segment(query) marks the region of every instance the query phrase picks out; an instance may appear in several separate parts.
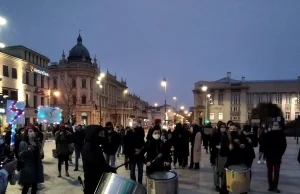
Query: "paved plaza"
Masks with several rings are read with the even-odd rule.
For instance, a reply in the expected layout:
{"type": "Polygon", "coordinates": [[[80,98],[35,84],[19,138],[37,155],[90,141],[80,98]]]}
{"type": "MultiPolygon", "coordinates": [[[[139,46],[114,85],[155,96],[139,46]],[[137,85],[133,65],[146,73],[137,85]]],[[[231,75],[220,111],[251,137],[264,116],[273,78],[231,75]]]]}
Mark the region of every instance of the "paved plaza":
{"type": "MultiPolygon", "coordinates": [[[[77,180],[78,175],[83,177],[82,168],[81,166],[79,172],[74,172],[74,166],[70,165],[70,177],[57,178],[57,160],[52,157],[52,150],[54,147],[54,142],[47,142],[45,145],[45,156],[44,160],[45,182],[40,188],[39,193],[44,194],[83,194],[82,189],[77,180]]],[[[203,151],[202,154],[201,170],[175,169],[179,176],[179,194],[216,194],[217,192],[213,191],[213,181],[212,168],[209,162],[209,155],[203,151]]],[[[296,159],[298,152],[299,146],[293,138],[288,138],[288,147],[283,159],[281,170],[279,188],[283,194],[300,194],[300,165],[296,159]]],[[[256,160],[253,165],[253,175],[250,194],[256,194],[273,193],[271,192],[267,192],[268,187],[266,173],[266,168],[265,164],[258,164],[256,160]]],[[[7,194],[21,194],[21,187],[18,185],[8,187],[7,194]]],[[[123,166],[122,168],[118,170],[118,173],[129,178],[129,171],[126,171],[123,166]]],[[[119,157],[116,164],[122,164],[124,159],[123,157],[119,157]]]]}

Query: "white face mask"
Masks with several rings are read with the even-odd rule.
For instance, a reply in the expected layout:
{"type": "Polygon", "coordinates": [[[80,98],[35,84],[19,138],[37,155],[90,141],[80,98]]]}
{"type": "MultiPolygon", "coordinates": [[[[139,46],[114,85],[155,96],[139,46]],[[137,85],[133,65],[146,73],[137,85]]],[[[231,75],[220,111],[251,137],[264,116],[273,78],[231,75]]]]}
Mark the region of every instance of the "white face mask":
{"type": "Polygon", "coordinates": [[[156,140],[158,140],[160,138],[160,134],[153,134],[153,138],[156,140]]]}
{"type": "Polygon", "coordinates": [[[226,130],[226,128],[220,128],[221,133],[222,132],[225,132],[226,130]]]}

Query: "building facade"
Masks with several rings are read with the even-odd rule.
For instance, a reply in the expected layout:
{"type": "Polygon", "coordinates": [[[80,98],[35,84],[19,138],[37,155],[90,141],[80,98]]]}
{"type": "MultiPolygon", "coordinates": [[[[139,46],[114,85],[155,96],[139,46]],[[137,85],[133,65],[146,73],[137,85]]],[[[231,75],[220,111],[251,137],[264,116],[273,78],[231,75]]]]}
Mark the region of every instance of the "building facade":
{"type": "MultiPolygon", "coordinates": [[[[130,111],[133,106],[131,101],[127,92],[127,84],[125,79],[118,80],[116,74],[113,75],[107,70],[103,79],[101,79],[101,87],[97,84],[100,74],[100,66],[97,62],[96,56],[92,61],[89,52],[83,44],[83,40],[80,34],[77,39],[77,44],[71,49],[67,59],[63,51],[61,60],[57,63],[53,63],[48,68],[52,74],[52,82],[51,91],[58,91],[61,95],[52,97],[51,103],[60,107],[63,109],[64,120],[68,119],[71,115],[76,119],[77,124],[104,124],[109,121],[113,122],[115,124],[119,124],[128,125],[128,119],[131,115],[130,111]]],[[[140,99],[136,103],[140,105],[141,101],[140,99]]]]}
{"type": "Polygon", "coordinates": [[[294,120],[296,118],[300,115],[300,77],[293,80],[247,80],[244,76],[240,80],[232,79],[231,76],[231,72],[227,72],[227,76],[217,81],[200,81],[196,83],[193,91],[194,95],[194,122],[199,123],[203,123],[206,119],[210,120],[212,124],[216,124],[219,121],[227,122],[229,120],[243,124],[246,123],[251,116],[251,111],[260,103],[265,103],[269,102],[278,105],[283,111],[286,121],[294,120]],[[203,88],[203,86],[207,87],[206,92],[203,88]]]}
{"type": "MultiPolygon", "coordinates": [[[[35,123],[37,120],[37,116],[36,111],[38,106],[43,105],[49,105],[49,92],[50,74],[48,71],[47,67],[50,60],[45,56],[23,46],[11,46],[0,50],[0,65],[1,63],[0,73],[2,80],[0,83],[1,92],[3,96],[7,99],[15,100],[24,101],[26,106],[25,111],[25,123],[30,123],[28,122],[35,123]]],[[[1,126],[5,127],[9,124],[6,123],[5,111],[2,110],[1,126]]]]}

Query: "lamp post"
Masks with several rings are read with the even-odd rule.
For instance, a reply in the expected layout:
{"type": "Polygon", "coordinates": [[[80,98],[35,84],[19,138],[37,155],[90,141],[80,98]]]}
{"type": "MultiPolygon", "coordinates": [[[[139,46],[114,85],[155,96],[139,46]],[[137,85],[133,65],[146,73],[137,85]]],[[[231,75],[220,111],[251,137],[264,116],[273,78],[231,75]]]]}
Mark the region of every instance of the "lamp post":
{"type": "Polygon", "coordinates": [[[166,101],[167,97],[166,86],[167,88],[167,83],[166,78],[163,78],[162,83],[161,81],[161,86],[164,87],[165,97],[165,103],[164,101],[165,105],[165,120],[167,126],[167,105],[166,101]]]}
{"type": "Polygon", "coordinates": [[[205,113],[204,124],[206,119],[207,119],[208,115],[206,114],[208,114],[207,105],[207,97],[206,99],[207,93],[207,88],[208,90],[207,86],[203,85],[201,88],[202,91],[205,92],[205,113]]]}
{"type": "Polygon", "coordinates": [[[102,81],[105,77],[105,74],[104,73],[100,73],[99,77],[98,75],[98,80],[96,82],[97,85],[99,85],[99,123],[101,126],[102,122],[102,117],[101,113],[102,115],[101,111],[102,107],[101,101],[102,95],[101,91],[102,91],[101,89],[103,88],[102,81]]]}
{"type": "Polygon", "coordinates": [[[154,103],[154,107],[157,107],[158,105],[158,103],[154,103]]]}
{"type": "MultiPolygon", "coordinates": [[[[2,26],[6,25],[7,22],[6,19],[0,16],[0,26],[2,26]]],[[[5,48],[5,44],[0,42],[0,48],[5,48]]]]}
{"type": "Polygon", "coordinates": [[[177,111],[177,97],[173,97],[173,99],[175,102],[175,111],[177,111]]]}
{"type": "Polygon", "coordinates": [[[126,126],[125,120],[126,122],[124,113],[125,105],[125,97],[128,93],[128,89],[125,89],[123,92],[123,103],[122,114],[122,118],[123,126],[126,126]]]}

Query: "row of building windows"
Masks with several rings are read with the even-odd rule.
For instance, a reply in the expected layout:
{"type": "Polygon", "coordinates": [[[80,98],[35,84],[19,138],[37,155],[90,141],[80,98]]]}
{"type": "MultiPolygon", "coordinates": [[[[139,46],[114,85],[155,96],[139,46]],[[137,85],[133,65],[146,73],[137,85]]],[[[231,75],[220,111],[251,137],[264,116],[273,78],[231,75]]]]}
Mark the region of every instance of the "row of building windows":
{"type": "MultiPolygon", "coordinates": [[[[10,77],[9,67],[5,65],[3,65],[3,76],[6,77],[10,77]]],[[[17,69],[15,68],[11,68],[11,78],[17,79],[17,69]]]]}
{"type": "MultiPolygon", "coordinates": [[[[277,104],[282,104],[282,93],[277,93],[279,94],[247,94],[247,102],[248,104],[261,103],[266,102],[264,103],[271,102],[277,104]]],[[[232,93],[231,96],[231,104],[236,105],[240,104],[241,102],[240,93],[232,93]]],[[[291,93],[287,93],[286,95],[285,93],[285,100],[286,104],[291,104],[292,96],[292,94],[291,93]]],[[[224,95],[223,93],[219,93],[218,96],[218,105],[223,105],[224,101],[224,95]]],[[[295,95],[297,96],[295,99],[295,104],[299,104],[300,102],[300,95],[299,93],[295,95]]],[[[215,99],[213,93],[210,97],[210,104],[214,104],[215,99]]],[[[199,100],[201,100],[200,104],[204,105],[204,101],[201,99],[199,100]]]]}
{"type": "MultiPolygon", "coordinates": [[[[289,112],[285,112],[285,119],[286,121],[290,121],[292,118],[291,117],[291,113],[289,112]]],[[[295,112],[295,118],[293,119],[297,119],[300,115],[300,112],[295,112]]]]}
{"type": "Polygon", "coordinates": [[[24,55],[25,60],[26,60],[30,62],[43,67],[47,67],[47,60],[44,59],[38,56],[33,54],[33,53],[25,51],[25,57],[24,55]]]}

